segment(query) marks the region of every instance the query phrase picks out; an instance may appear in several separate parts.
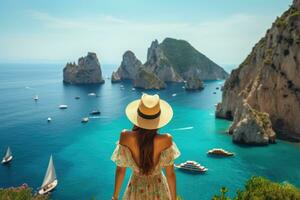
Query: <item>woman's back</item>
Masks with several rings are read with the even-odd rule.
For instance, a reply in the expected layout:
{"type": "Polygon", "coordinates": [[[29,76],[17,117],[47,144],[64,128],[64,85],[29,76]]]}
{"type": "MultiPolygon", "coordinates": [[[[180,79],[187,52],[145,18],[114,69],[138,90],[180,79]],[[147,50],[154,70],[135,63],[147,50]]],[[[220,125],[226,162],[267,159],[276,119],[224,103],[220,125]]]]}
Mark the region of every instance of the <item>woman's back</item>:
{"type": "MultiPolygon", "coordinates": [[[[133,159],[137,165],[138,166],[140,166],[140,155],[139,140],[139,136],[137,131],[131,131],[125,130],[123,131],[122,131],[119,143],[124,146],[128,147],[131,153],[133,159]]],[[[168,134],[156,134],[153,140],[153,155],[152,159],[155,167],[157,165],[160,159],[161,152],[171,147],[172,143],[172,136],[168,134]]]]}

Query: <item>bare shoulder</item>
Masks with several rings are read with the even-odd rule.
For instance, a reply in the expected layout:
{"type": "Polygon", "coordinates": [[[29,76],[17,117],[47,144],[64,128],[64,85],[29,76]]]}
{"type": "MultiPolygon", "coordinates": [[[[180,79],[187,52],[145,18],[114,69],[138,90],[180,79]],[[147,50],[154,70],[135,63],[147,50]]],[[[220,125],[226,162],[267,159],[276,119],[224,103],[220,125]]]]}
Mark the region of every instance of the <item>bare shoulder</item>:
{"type": "Polygon", "coordinates": [[[164,150],[168,148],[172,145],[173,139],[171,135],[169,134],[159,134],[158,136],[157,134],[156,141],[161,150],[164,150]]]}
{"type": "Polygon", "coordinates": [[[124,129],[120,134],[119,144],[120,143],[122,145],[128,146],[128,144],[130,144],[134,136],[134,132],[129,130],[124,129]]]}

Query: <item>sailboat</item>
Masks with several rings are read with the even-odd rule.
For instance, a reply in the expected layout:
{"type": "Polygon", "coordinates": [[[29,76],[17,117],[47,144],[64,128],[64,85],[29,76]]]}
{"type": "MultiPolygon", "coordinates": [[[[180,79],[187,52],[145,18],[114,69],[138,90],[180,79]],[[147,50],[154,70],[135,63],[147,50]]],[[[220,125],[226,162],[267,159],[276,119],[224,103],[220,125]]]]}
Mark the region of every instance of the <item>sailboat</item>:
{"type": "Polygon", "coordinates": [[[39,194],[45,194],[49,192],[55,188],[57,186],[58,182],[56,175],[55,169],[54,167],[52,155],[51,154],[47,170],[41,188],[40,186],[39,194]]]}
{"type": "Polygon", "coordinates": [[[13,158],[12,153],[10,149],[10,147],[8,147],[5,155],[2,160],[2,164],[4,164],[9,163],[12,159],[13,158]]]}

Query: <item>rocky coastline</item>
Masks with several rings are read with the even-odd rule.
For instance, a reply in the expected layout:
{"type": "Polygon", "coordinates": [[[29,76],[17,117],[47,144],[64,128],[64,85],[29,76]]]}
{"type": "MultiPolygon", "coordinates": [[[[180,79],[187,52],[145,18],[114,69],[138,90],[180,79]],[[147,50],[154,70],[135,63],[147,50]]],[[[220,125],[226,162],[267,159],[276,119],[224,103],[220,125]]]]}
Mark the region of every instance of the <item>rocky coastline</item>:
{"type": "Polygon", "coordinates": [[[230,76],[226,81],[223,89],[222,102],[218,104],[216,111],[216,117],[234,120],[229,130],[234,142],[250,144],[266,144],[274,142],[275,137],[300,141],[300,67],[300,0],[294,0],[293,5],[276,20],[266,34],[254,47],[252,51],[241,65],[237,69],[233,70],[230,76]]]}

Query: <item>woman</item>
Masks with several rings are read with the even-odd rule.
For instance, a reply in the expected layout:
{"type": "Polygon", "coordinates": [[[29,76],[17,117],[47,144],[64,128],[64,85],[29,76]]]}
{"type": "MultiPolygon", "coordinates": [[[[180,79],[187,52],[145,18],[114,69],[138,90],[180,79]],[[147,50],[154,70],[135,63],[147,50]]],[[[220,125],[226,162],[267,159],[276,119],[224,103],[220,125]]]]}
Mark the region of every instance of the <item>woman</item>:
{"type": "Polygon", "coordinates": [[[176,200],[176,178],[173,165],[175,160],[180,154],[180,153],[169,134],[158,134],[158,129],[166,125],[171,120],[173,113],[171,106],[166,101],[160,100],[159,95],[151,95],[143,94],[140,100],[136,100],[130,103],[126,109],[126,114],[129,120],[134,124],[134,128],[130,131],[125,130],[121,133],[119,142],[118,142],[111,159],[116,163],[117,167],[115,177],[115,182],[114,193],[112,199],[117,200],[120,191],[127,167],[131,168],[133,172],[123,196],[123,200],[176,200]],[[166,178],[162,172],[162,168],[165,168],[166,178]]]}

